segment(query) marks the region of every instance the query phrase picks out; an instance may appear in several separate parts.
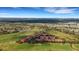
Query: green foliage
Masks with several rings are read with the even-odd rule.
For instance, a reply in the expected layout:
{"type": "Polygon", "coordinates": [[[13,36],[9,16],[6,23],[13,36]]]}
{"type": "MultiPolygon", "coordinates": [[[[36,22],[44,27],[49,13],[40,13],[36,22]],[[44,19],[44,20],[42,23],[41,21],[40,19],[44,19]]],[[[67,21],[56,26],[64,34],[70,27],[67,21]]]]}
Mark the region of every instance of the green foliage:
{"type": "MultiPolygon", "coordinates": [[[[71,34],[66,33],[58,31],[54,29],[49,27],[50,28],[46,27],[46,29],[43,25],[43,27],[41,26],[37,27],[39,26],[27,26],[24,24],[25,25],[21,24],[16,25],[18,26],[11,25],[12,27],[11,26],[12,29],[16,28],[20,28],[20,26],[23,31],[23,29],[27,31],[17,32],[13,33],[13,32],[5,34],[1,34],[0,37],[0,51],[4,50],[5,51],[54,51],[52,50],[57,51],[63,51],[61,50],[66,51],[72,50],[72,47],[71,49],[70,44],[66,43],[65,44],[59,43],[42,43],[30,44],[28,43],[18,44],[15,42],[29,35],[33,35],[38,32],[46,32],[50,34],[54,35],[60,38],[64,38],[62,39],[69,41],[67,40],[71,40],[75,39],[75,40],[79,38],[79,36],[78,36],[71,34]]],[[[79,47],[79,43],[78,45],[75,46],[79,47]]],[[[8,28],[10,26],[9,24],[8,28]]],[[[7,26],[6,24],[5,27],[7,26]]],[[[4,30],[4,27],[3,28],[4,30]]]]}

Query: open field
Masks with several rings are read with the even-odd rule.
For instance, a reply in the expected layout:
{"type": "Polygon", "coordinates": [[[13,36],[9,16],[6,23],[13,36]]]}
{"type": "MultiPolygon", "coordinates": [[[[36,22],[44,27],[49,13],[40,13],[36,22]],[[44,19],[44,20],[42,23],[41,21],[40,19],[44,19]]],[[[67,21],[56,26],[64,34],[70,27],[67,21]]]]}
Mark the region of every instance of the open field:
{"type": "MultiPolygon", "coordinates": [[[[1,23],[3,24],[0,24],[0,50],[3,51],[69,51],[78,50],[79,46],[79,44],[66,43],[62,44],[64,43],[49,43],[51,42],[44,43],[40,43],[30,44],[26,42],[27,43],[19,44],[15,42],[29,35],[33,35],[38,32],[46,32],[52,35],[54,35],[58,37],[59,38],[63,38],[63,40],[67,41],[76,40],[74,41],[79,41],[78,33],[76,34],[75,35],[75,30],[74,33],[70,33],[70,32],[68,29],[68,33],[67,31],[66,33],[67,27],[65,27],[63,23],[62,28],[57,25],[57,26],[54,24],[50,24],[46,23],[48,24],[38,23],[39,24],[35,23],[36,24],[32,23],[27,23],[29,24],[23,23],[7,23],[9,24],[5,23],[1,23]],[[74,47],[72,45],[76,46],[75,47],[75,50],[74,47]],[[62,29],[63,27],[64,31],[62,29]]],[[[74,28],[69,27],[67,28],[69,29],[73,29],[74,30],[74,28]]],[[[71,26],[73,27],[72,23],[71,26]]],[[[68,26],[70,26],[69,24],[68,26]]],[[[76,29],[78,29],[77,27],[76,29]]],[[[71,32],[73,32],[72,30],[71,32]]]]}
{"type": "Polygon", "coordinates": [[[13,33],[15,34],[11,34],[1,35],[0,38],[1,38],[0,41],[0,49],[5,50],[40,50],[38,51],[43,50],[72,50],[72,49],[69,44],[64,44],[64,45],[61,43],[62,44],[58,43],[44,43],[40,44],[42,43],[34,44],[27,44],[29,43],[18,44],[17,45],[16,40],[18,40],[25,36],[26,35],[22,35],[26,33],[13,33]]]}

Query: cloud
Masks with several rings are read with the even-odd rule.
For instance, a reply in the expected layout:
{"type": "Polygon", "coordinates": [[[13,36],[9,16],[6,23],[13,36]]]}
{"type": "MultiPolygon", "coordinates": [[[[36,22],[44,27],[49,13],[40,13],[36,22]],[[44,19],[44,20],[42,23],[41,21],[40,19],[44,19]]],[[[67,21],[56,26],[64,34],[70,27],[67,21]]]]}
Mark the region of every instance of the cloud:
{"type": "Polygon", "coordinates": [[[17,7],[10,7],[13,8],[19,8],[17,7]]]}
{"type": "Polygon", "coordinates": [[[9,17],[10,14],[5,12],[0,12],[0,17],[9,17]]]}
{"type": "Polygon", "coordinates": [[[63,14],[70,14],[74,13],[76,9],[73,8],[69,9],[71,8],[67,8],[61,7],[62,8],[56,7],[52,7],[54,8],[49,7],[51,8],[45,8],[45,12],[46,11],[50,13],[63,14]]]}
{"type": "Polygon", "coordinates": [[[10,8],[17,9],[22,9],[22,7],[12,7],[10,8]]]}
{"type": "Polygon", "coordinates": [[[8,15],[10,13],[5,13],[1,12],[0,15],[0,16],[3,15],[8,15]]]}

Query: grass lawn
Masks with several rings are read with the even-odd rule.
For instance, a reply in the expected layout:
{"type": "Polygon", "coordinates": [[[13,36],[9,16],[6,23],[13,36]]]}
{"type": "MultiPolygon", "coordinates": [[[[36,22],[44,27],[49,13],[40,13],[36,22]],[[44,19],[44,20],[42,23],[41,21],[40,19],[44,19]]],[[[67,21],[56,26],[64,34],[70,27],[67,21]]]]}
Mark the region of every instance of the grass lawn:
{"type": "Polygon", "coordinates": [[[68,34],[61,32],[54,30],[47,32],[53,35],[58,36],[60,38],[64,38],[66,40],[71,40],[75,39],[76,41],[77,37],[75,35],[69,34],[68,34]]]}
{"type": "Polygon", "coordinates": [[[79,49],[79,44],[74,44],[75,47],[79,49]]]}
{"type": "Polygon", "coordinates": [[[23,43],[25,44],[18,45],[16,46],[16,50],[22,50],[26,51],[24,50],[31,51],[63,51],[67,50],[65,51],[71,50],[72,50],[72,49],[69,44],[64,44],[64,45],[57,43],[52,43],[48,44],[50,43],[46,43],[40,44],[41,43],[37,44],[31,44],[23,43]]]}
{"type": "MultiPolygon", "coordinates": [[[[34,34],[33,30],[32,32],[23,32],[8,34],[0,35],[0,50],[9,51],[71,51],[72,49],[69,44],[65,44],[55,43],[44,43],[40,44],[42,43],[35,44],[31,44],[25,43],[21,44],[17,44],[16,41],[28,35],[33,34],[34,34]]],[[[74,36],[62,33],[60,32],[54,31],[50,32],[52,31],[48,32],[57,36],[65,38],[65,39],[69,38],[73,39],[71,38],[76,38],[74,36]]],[[[79,46],[79,45],[78,44],[78,46],[79,46]]]]}

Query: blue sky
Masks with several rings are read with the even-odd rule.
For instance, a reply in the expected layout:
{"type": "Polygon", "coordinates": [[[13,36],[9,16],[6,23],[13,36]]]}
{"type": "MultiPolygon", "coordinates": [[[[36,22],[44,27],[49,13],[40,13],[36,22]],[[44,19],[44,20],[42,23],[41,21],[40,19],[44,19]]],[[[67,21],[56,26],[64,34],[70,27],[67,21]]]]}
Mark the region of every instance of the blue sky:
{"type": "Polygon", "coordinates": [[[22,17],[27,18],[79,18],[79,7],[0,7],[0,17],[17,17],[24,18],[22,17]]]}

